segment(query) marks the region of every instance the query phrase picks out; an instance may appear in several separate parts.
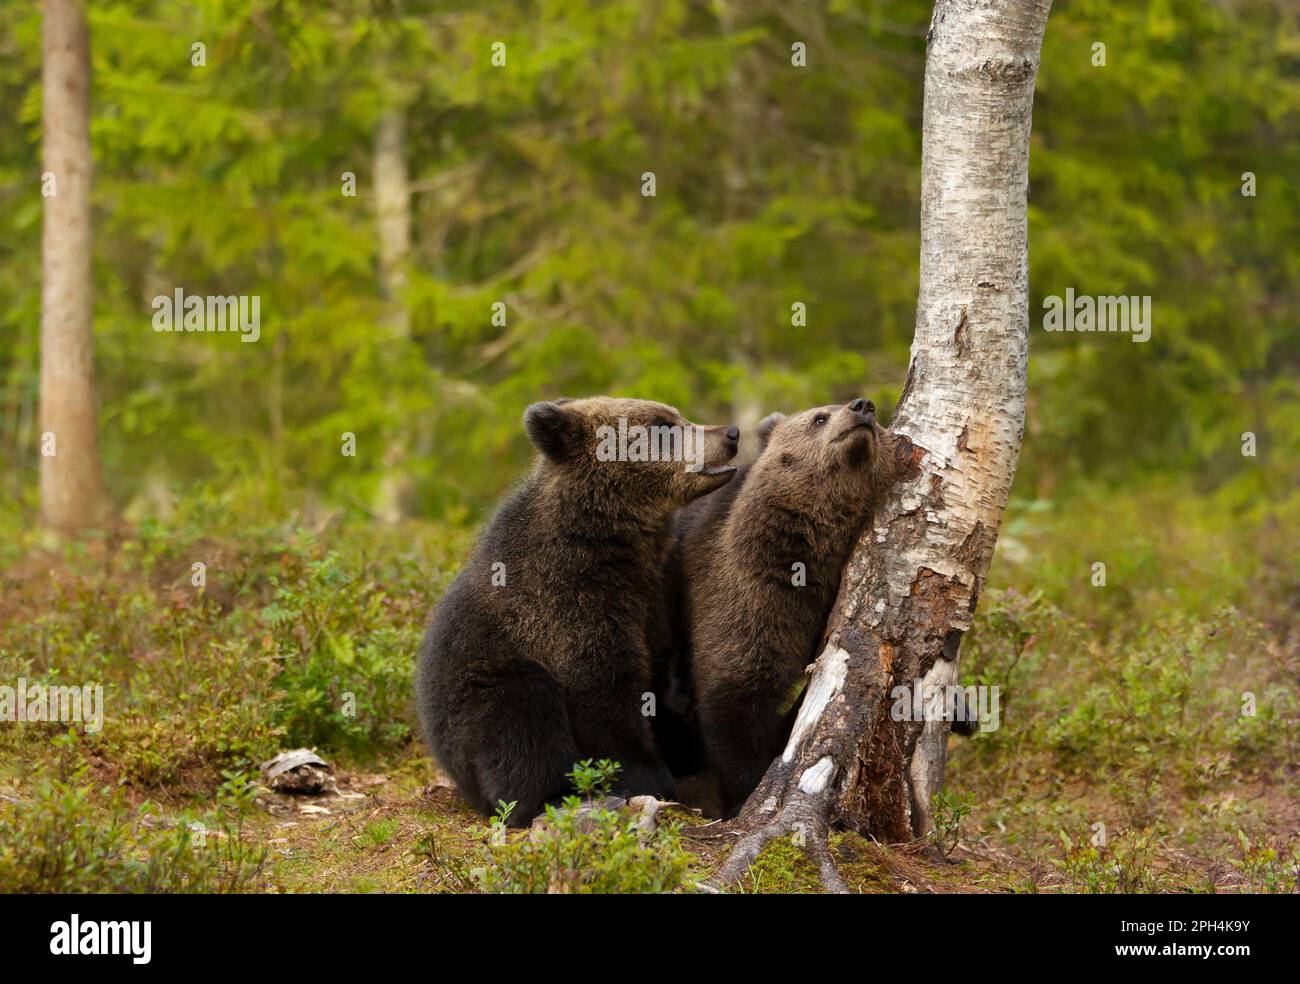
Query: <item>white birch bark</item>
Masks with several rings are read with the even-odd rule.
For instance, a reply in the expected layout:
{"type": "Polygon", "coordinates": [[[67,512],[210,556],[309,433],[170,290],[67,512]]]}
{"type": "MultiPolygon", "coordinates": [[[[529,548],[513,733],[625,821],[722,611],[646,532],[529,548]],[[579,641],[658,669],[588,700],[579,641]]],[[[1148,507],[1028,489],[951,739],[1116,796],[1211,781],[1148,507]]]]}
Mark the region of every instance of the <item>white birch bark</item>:
{"type": "Polygon", "coordinates": [[[774,763],[734,824],[740,840],[718,878],[736,878],[769,839],[795,830],[817,857],[828,888],[844,889],[823,849],[828,819],[887,840],[907,840],[930,830],[930,795],[942,785],[948,724],[892,721],[889,691],[896,684],[956,682],[959,641],[969,626],[987,572],[1020,452],[1025,410],[1028,325],[1027,232],[1028,154],[1033,92],[1050,0],[937,0],[928,37],[923,128],[920,287],[909,377],[891,426],[895,440],[890,450],[903,476],[879,508],[848,566],[798,722],[783,756],[774,763]]]}

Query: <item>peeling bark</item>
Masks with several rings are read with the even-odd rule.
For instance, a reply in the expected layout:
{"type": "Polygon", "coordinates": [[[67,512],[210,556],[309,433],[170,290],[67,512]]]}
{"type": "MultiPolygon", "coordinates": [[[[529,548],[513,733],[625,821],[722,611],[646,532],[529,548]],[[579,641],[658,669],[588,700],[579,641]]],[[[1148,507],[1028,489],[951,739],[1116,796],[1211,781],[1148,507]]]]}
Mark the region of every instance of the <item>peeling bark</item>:
{"type": "Polygon", "coordinates": [[[907,382],[891,427],[896,438],[894,457],[908,473],[889,491],[847,565],[826,638],[789,742],[728,830],[739,839],[716,879],[723,883],[739,877],[765,844],[777,836],[800,835],[830,890],[845,890],[825,847],[832,822],[887,841],[908,841],[931,830],[930,795],[942,786],[948,721],[894,721],[889,691],[896,685],[956,683],[960,638],[968,630],[989,566],[1019,455],[1024,422],[1028,334],[1027,219],[1028,150],[1033,90],[1051,0],[937,0],[927,40],[923,133],[920,282],[915,333],[907,382]]]}

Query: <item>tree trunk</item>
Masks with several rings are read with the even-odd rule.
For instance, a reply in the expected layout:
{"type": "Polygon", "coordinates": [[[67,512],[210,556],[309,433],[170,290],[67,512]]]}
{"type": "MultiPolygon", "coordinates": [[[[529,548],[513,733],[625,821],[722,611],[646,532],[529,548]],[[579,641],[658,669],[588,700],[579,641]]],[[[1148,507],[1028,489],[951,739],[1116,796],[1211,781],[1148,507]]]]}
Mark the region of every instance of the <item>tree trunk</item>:
{"type": "Polygon", "coordinates": [[[41,334],[40,423],[42,433],[40,485],[42,521],[48,528],[66,533],[95,524],[105,517],[106,500],[102,483],[96,432],[96,404],[93,353],[90,187],[92,166],[89,132],[89,51],[87,23],[79,0],[45,0],[43,18],[43,170],[53,176],[53,186],[45,188],[42,251],[43,272],[41,334]]]}
{"type": "Polygon", "coordinates": [[[717,878],[734,881],[772,838],[791,834],[812,853],[828,889],[846,890],[826,847],[831,821],[887,841],[911,840],[931,830],[931,794],[941,788],[949,721],[934,718],[943,696],[928,695],[926,722],[892,720],[893,686],[932,688],[956,683],[959,646],[987,574],[1020,451],[1026,394],[1028,321],[1027,226],[1028,151],[1033,90],[1051,0],[937,0],[927,38],[923,131],[920,284],[911,366],[892,426],[895,437],[888,449],[902,477],[881,503],[846,568],[827,634],[788,743],[728,831],[740,838],[717,878]]]}
{"type": "MultiPolygon", "coordinates": [[[[376,213],[379,254],[379,292],[385,305],[385,324],[392,337],[404,339],[409,335],[409,312],[403,295],[407,282],[407,264],[410,248],[410,195],[406,159],[404,110],[396,108],[385,113],[376,125],[374,156],[376,213]]],[[[405,435],[399,433],[391,437],[385,447],[381,461],[383,470],[374,499],[374,515],[383,522],[396,523],[405,515],[410,494],[410,481],[399,469],[406,452],[405,435]]]]}
{"type": "Polygon", "coordinates": [[[406,161],[404,111],[400,108],[385,112],[376,125],[374,156],[376,209],[379,255],[379,283],[381,296],[387,308],[386,319],[394,334],[404,337],[409,333],[409,316],[403,295],[407,282],[406,266],[410,249],[410,195],[406,161]]]}

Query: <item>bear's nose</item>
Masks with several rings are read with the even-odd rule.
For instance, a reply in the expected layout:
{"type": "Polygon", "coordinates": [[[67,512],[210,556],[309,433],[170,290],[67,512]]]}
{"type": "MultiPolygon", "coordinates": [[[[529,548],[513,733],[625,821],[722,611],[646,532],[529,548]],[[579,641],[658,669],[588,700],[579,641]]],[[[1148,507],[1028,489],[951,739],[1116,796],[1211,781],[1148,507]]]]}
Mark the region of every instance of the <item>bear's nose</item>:
{"type": "Polygon", "coordinates": [[[848,404],[848,409],[856,413],[869,412],[875,412],[874,404],[870,401],[862,398],[857,398],[848,404]]]}
{"type": "Polygon", "coordinates": [[[728,441],[732,443],[736,443],[739,441],[740,431],[738,427],[733,424],[726,429],[725,435],[728,441]]]}

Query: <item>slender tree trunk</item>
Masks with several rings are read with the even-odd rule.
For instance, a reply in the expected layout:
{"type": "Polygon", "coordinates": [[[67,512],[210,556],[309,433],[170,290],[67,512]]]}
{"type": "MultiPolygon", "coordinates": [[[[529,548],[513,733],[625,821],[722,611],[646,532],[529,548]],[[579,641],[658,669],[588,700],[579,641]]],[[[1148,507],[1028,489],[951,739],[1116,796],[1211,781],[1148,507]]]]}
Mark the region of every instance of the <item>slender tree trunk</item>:
{"type": "MultiPolygon", "coordinates": [[[[740,838],[718,877],[722,882],[737,878],[773,837],[792,835],[813,854],[828,888],[846,890],[826,848],[831,821],[889,841],[911,840],[931,829],[930,795],[942,786],[948,721],[897,721],[891,715],[893,686],[932,688],[956,682],[958,649],[984,583],[1019,455],[1024,421],[1028,329],[1027,218],[1028,151],[1033,92],[1050,0],[937,0],[928,36],[923,131],[920,284],[916,328],[907,382],[892,424],[891,453],[902,477],[879,507],[850,562],[791,737],[730,830],[740,838]]],[[[927,717],[943,705],[929,695],[927,717]]]]}
{"type": "Polygon", "coordinates": [[[93,362],[90,186],[92,167],[89,133],[89,52],[87,24],[80,0],[45,0],[43,18],[43,170],[54,179],[45,187],[42,256],[43,269],[41,338],[40,426],[42,432],[40,484],[42,521],[48,528],[68,533],[105,519],[106,499],[103,489],[96,433],[97,411],[93,362]]]}
{"type": "MultiPolygon", "coordinates": [[[[376,127],[374,154],[375,192],[379,257],[379,284],[381,297],[385,303],[385,324],[393,338],[404,339],[409,335],[409,313],[403,295],[407,282],[406,266],[410,250],[410,194],[406,159],[404,111],[398,108],[383,114],[376,127]]],[[[405,516],[410,483],[399,470],[407,448],[405,434],[397,434],[386,445],[381,461],[384,471],[375,495],[374,513],[381,521],[393,523],[405,516]]]]}
{"type": "Polygon", "coordinates": [[[379,282],[381,295],[387,307],[386,319],[394,333],[404,337],[409,333],[409,315],[402,295],[407,283],[406,266],[410,250],[410,195],[406,159],[405,117],[402,109],[393,109],[382,116],[376,126],[374,154],[375,193],[379,255],[379,282]]]}

